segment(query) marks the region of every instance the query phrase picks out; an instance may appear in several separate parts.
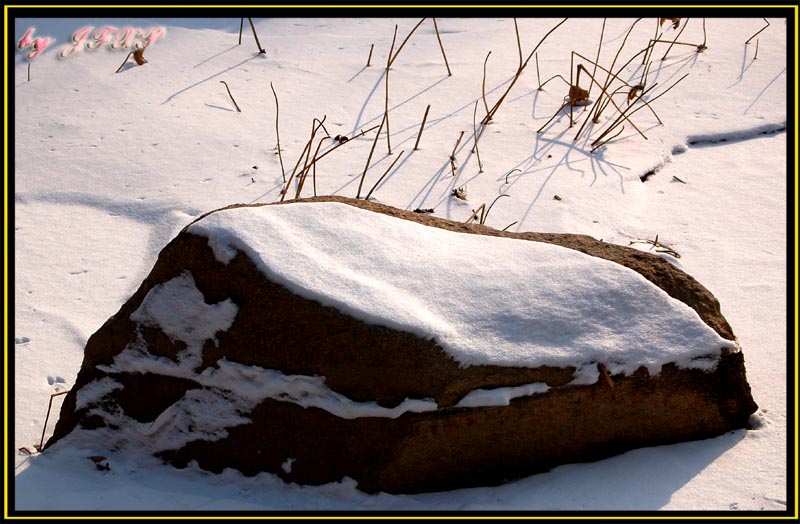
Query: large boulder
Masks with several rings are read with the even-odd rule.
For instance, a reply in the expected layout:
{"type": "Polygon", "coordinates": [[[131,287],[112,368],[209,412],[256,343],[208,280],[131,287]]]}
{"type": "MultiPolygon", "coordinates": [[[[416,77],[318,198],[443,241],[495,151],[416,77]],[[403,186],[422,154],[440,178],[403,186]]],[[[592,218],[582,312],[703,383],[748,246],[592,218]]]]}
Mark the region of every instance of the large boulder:
{"type": "Polygon", "coordinates": [[[81,370],[65,402],[49,447],[66,437],[91,440],[112,450],[142,449],[182,468],[192,460],[215,473],[229,467],[249,475],[269,471],[290,482],[315,485],[353,477],[365,492],[420,492],[496,483],[571,462],[594,460],[634,448],[712,437],[746,425],[756,408],[746,378],[742,354],[715,298],[698,282],[658,256],[579,235],[501,232],[484,226],[458,223],[361,200],[325,197],[273,205],[229,207],[201,217],[170,242],[137,292],[88,341],[81,370]]]}

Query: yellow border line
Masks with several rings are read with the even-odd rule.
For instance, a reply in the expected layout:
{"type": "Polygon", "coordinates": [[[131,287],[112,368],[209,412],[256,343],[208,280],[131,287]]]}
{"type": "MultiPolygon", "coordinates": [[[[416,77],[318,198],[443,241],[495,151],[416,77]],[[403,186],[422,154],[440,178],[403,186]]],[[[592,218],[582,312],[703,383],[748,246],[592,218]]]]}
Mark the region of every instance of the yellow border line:
{"type": "MultiPolygon", "coordinates": [[[[306,516],[239,516],[223,514],[219,516],[168,516],[162,513],[151,516],[59,516],[60,520],[147,520],[151,519],[200,520],[254,520],[293,520],[313,518],[333,520],[359,520],[370,519],[395,520],[400,519],[479,520],[573,520],[577,519],[610,520],[671,520],[686,519],[709,520],[753,520],[752,516],[673,516],[605,516],[601,515],[571,516],[503,516],[492,513],[488,516],[437,516],[430,514],[399,516],[368,515],[364,516],[318,516],[310,511],[306,516]]],[[[795,105],[794,142],[794,242],[794,343],[795,365],[794,396],[795,404],[794,437],[794,486],[794,515],[785,517],[779,516],[760,516],[758,520],[798,520],[798,421],[797,417],[798,385],[798,205],[798,55],[798,6],[782,5],[743,5],[736,8],[792,8],[794,12],[794,46],[795,52],[794,99],[795,105]]],[[[4,71],[4,223],[4,266],[3,270],[4,290],[3,302],[4,306],[4,442],[8,448],[8,350],[8,205],[9,201],[8,186],[9,167],[8,162],[8,118],[9,68],[7,64],[4,71]]],[[[472,6],[432,5],[336,5],[272,5],[268,6],[250,5],[208,6],[166,5],[108,6],[74,5],[69,8],[109,7],[116,8],[207,8],[218,9],[247,7],[294,8],[376,8],[462,7],[483,8],[524,8],[528,9],[566,7],[562,5],[476,5],[472,6]]],[[[4,453],[4,519],[23,520],[40,520],[42,517],[8,516],[8,486],[9,474],[8,453],[4,453]]],[[[4,5],[4,34],[8,35],[9,9],[26,8],[40,9],[66,6],[60,5],[4,5]]],[[[598,7],[609,8],[652,8],[652,5],[624,5],[596,6],[571,5],[570,8],[598,7]]],[[[674,5],[669,8],[720,8],[725,6],[713,5],[674,5]]],[[[9,47],[7,37],[4,43],[4,61],[9,64],[9,47]]]]}

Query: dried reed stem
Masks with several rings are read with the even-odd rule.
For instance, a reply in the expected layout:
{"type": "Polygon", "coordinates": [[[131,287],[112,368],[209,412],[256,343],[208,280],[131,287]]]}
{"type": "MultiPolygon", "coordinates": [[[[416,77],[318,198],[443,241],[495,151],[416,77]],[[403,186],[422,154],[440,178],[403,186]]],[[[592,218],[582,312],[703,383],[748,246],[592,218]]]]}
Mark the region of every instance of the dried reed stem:
{"type": "Polygon", "coordinates": [[[474,108],[473,119],[473,127],[474,145],[474,149],[477,156],[479,167],[479,173],[483,172],[482,164],[480,158],[478,146],[478,139],[476,123],[476,116],[478,104],[478,101],[476,100],[474,108]]]}
{"type": "Polygon", "coordinates": [[[270,82],[270,86],[272,90],[275,99],[276,105],[276,115],[275,122],[277,142],[277,151],[279,158],[282,174],[284,184],[286,181],[284,164],[283,164],[280,144],[279,131],[278,122],[279,124],[279,107],[278,98],[273,86],[273,82],[270,82]]]}
{"type": "Polygon", "coordinates": [[[433,21],[436,34],[442,54],[444,59],[448,74],[448,76],[452,76],[446,56],[445,51],[443,46],[438,28],[438,25],[434,16],[433,21]]]}
{"type": "Polygon", "coordinates": [[[481,123],[485,125],[491,120],[520,77],[525,67],[541,45],[555,30],[568,20],[568,18],[564,18],[564,19],[547,32],[537,44],[526,59],[520,66],[505,91],[483,119],[481,123]]]}
{"type": "Polygon", "coordinates": [[[265,49],[261,47],[252,18],[247,17],[254,35],[255,40],[260,54],[266,54],[266,50],[265,49]]]}
{"type": "Polygon", "coordinates": [[[357,193],[356,199],[360,199],[360,194],[366,174],[368,169],[381,131],[386,120],[386,113],[384,113],[384,117],[382,120],[377,133],[374,140],[360,181],[357,193]]]}
{"type": "Polygon", "coordinates": [[[396,164],[400,159],[404,153],[404,149],[387,169],[373,186],[368,193],[364,199],[368,201],[371,195],[381,182],[396,164]]]}
{"type": "Polygon", "coordinates": [[[371,43],[370,51],[368,56],[368,60],[366,66],[367,67],[371,66],[370,65],[371,59],[373,52],[374,46],[374,42],[372,45],[371,43]]]}
{"type": "Polygon", "coordinates": [[[488,105],[486,101],[486,68],[489,56],[491,55],[492,51],[489,51],[484,61],[483,68],[482,92],[482,97],[487,115],[489,111],[488,105]]]}
{"type": "Polygon", "coordinates": [[[224,84],[229,95],[233,103],[236,108],[237,112],[241,112],[241,110],[233,97],[228,85],[225,81],[221,81],[219,82],[224,84]]]}
{"type": "Polygon", "coordinates": [[[745,44],[749,44],[750,41],[756,36],[762,32],[770,26],[770,25],[769,21],[765,18],[763,18],[763,19],[766,24],[763,28],[750,37],[745,43],[745,44]]]}
{"type": "Polygon", "coordinates": [[[419,143],[421,138],[429,111],[431,106],[430,107],[430,103],[427,107],[423,117],[419,132],[415,143],[414,150],[418,150],[419,143]]]}
{"type": "MultiPolygon", "coordinates": [[[[424,22],[425,18],[422,18],[406,37],[396,51],[393,57],[390,52],[390,59],[387,67],[390,67],[393,63],[406,43],[419,26],[424,22]]],[[[396,31],[397,27],[395,30],[396,31]]]]}
{"type": "Polygon", "coordinates": [[[135,51],[131,51],[126,57],[126,58],[123,62],[115,72],[115,74],[120,72],[120,71],[122,68],[127,62],[130,57],[134,52],[135,51]]]}

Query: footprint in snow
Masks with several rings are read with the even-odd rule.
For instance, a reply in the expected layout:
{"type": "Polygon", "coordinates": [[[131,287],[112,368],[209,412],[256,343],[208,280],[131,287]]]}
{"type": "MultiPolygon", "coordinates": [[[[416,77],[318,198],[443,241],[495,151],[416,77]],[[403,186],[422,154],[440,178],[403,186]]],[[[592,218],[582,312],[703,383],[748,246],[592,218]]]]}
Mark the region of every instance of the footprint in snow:
{"type": "Polygon", "coordinates": [[[52,376],[48,376],[47,379],[48,384],[52,386],[52,385],[57,384],[64,384],[66,383],[65,379],[59,376],[54,377],[52,376]]]}
{"type": "Polygon", "coordinates": [[[15,338],[15,344],[18,345],[24,345],[29,343],[30,341],[31,340],[27,337],[18,337],[20,338],[15,338]]]}

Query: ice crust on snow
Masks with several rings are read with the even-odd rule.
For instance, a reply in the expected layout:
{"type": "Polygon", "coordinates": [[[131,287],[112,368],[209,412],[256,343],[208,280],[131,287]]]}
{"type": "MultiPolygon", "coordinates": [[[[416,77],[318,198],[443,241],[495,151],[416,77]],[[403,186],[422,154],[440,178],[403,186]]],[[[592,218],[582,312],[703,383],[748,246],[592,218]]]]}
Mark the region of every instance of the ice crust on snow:
{"type": "Polygon", "coordinates": [[[337,202],[232,208],[216,212],[189,226],[189,233],[207,237],[217,259],[228,264],[239,250],[247,255],[267,277],[301,296],[335,308],[365,322],[407,331],[435,340],[462,365],[541,366],[576,367],[593,362],[612,362],[614,371],[629,374],[642,365],[657,374],[663,364],[671,362],[693,367],[692,358],[719,354],[722,348],[736,346],[709,328],[689,306],[673,298],[630,268],[559,246],[536,242],[452,232],[378,214],[337,202]]]}

